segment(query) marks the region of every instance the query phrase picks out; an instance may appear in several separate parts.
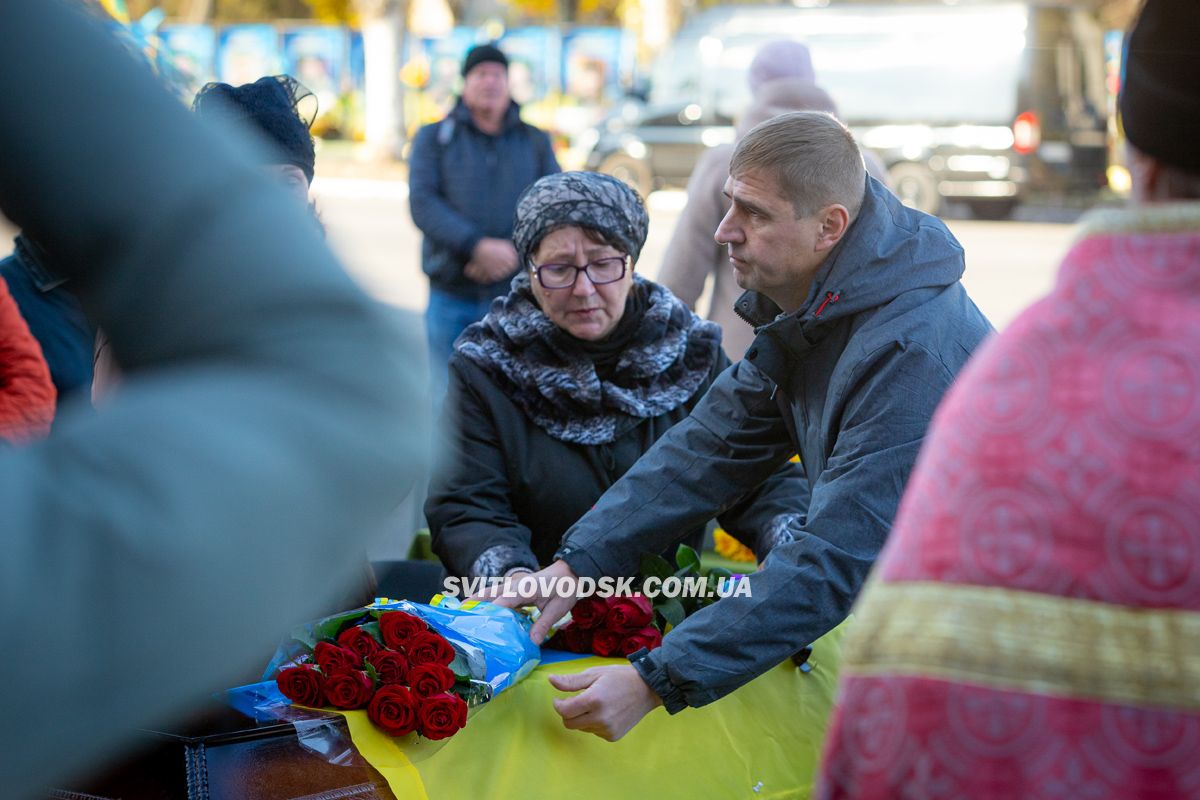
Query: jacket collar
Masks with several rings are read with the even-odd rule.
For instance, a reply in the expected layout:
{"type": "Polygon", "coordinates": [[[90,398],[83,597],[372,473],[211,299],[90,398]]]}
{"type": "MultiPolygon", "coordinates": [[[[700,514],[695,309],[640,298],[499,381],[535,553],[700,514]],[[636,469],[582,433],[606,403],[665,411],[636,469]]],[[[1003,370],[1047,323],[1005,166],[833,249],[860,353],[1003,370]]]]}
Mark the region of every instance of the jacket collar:
{"type": "MultiPolygon", "coordinates": [[[[469,109],[465,105],[460,96],[450,114],[460,123],[468,126],[480,132],[469,109]]],[[[507,132],[523,123],[520,117],[520,105],[511,99],[509,106],[505,113],[501,133],[507,132]]]]}
{"type": "Polygon", "coordinates": [[[15,240],[14,254],[19,264],[26,270],[37,289],[41,292],[48,292],[66,283],[68,279],[57,274],[47,265],[47,256],[42,248],[22,235],[18,235],[15,240]]]}

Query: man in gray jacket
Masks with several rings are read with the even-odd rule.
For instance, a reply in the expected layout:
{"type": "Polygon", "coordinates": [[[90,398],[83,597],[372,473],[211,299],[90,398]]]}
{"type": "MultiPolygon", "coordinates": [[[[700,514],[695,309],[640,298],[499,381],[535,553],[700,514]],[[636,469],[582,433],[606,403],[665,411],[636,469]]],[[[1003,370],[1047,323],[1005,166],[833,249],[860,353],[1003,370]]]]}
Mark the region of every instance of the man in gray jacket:
{"type": "Polygon", "coordinates": [[[6,642],[0,669],[5,724],[0,735],[0,798],[21,798],[114,752],[140,727],[171,718],[261,664],[289,626],[319,612],[360,566],[364,537],[393,511],[423,461],[413,415],[424,407],[406,343],[381,308],[363,295],[326,248],[302,204],[272,184],[241,144],[216,138],[77,7],[58,0],[5,0],[0,8],[0,209],[39,242],[69,273],[86,310],[108,333],[126,379],[97,415],[65,408],[49,440],[0,454],[0,619],[6,642]]]}
{"type": "MultiPolygon", "coordinates": [[[[963,251],[940,220],[905,207],[866,171],[850,131],[828,114],[794,111],[759,125],[737,145],[725,190],[732,204],[715,236],[727,248],[737,283],[748,291],[736,302],[739,314],[756,326],[757,335],[744,360],[725,372],[688,418],[667,433],[568,533],[547,578],[634,574],[642,552],[665,549],[678,531],[727,507],[794,453],[799,453],[810,486],[809,511],[792,519],[791,541],[778,545],[749,581],[750,594],[727,597],[688,618],[665,637],[661,649],[631,655],[632,666],[602,667],[555,679],[556,687],[581,694],[555,703],[567,726],[616,740],[658,704],[673,712],[714,701],[786,659],[842,622],[886,538],[904,486],[935,408],[967,358],[992,329],[962,288],[963,251]]],[[[531,632],[536,641],[576,600],[550,591],[547,596],[513,594],[498,601],[510,607],[534,601],[545,611],[531,632]]]]}

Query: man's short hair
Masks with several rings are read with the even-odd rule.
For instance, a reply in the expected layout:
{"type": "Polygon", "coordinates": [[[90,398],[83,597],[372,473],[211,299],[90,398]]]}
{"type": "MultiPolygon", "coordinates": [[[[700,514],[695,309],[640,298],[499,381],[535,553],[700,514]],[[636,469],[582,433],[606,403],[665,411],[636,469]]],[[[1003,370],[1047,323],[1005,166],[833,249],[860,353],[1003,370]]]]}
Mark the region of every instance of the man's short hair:
{"type": "Polygon", "coordinates": [[[784,196],[791,200],[798,218],[812,215],[828,205],[840,204],[846,207],[852,221],[860,210],[865,192],[865,168],[861,152],[850,131],[832,115],[822,112],[801,111],[783,114],[757,125],[737,145],[730,164],[730,175],[736,179],[750,170],[774,176],[784,196]]]}

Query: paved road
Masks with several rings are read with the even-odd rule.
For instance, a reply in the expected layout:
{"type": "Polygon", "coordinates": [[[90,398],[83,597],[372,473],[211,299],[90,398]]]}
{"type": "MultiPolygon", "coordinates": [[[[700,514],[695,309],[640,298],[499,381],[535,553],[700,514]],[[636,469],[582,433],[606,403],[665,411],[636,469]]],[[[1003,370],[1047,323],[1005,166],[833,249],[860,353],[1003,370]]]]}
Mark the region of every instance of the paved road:
{"type": "MultiPolygon", "coordinates": [[[[402,181],[358,179],[317,179],[313,188],[331,243],[355,276],[377,297],[404,310],[423,312],[427,298],[427,285],[419,265],[420,238],[408,213],[407,188],[402,181]]],[[[1047,292],[1052,287],[1055,268],[1071,241],[1073,225],[1056,222],[1011,221],[990,222],[950,219],[948,224],[967,250],[966,284],[973,298],[997,328],[1003,328],[1024,308],[1047,292]]],[[[638,268],[650,278],[656,274],[685,197],[681,191],[655,192],[650,199],[651,230],[638,268]]],[[[0,256],[11,250],[11,230],[0,217],[0,256]]],[[[1065,215],[1047,212],[1041,216],[1060,219],[1065,215]]],[[[1023,217],[1037,216],[1037,210],[1022,213],[1023,217]]]]}
{"type": "MultiPolygon", "coordinates": [[[[427,286],[419,266],[420,237],[410,220],[404,183],[394,182],[332,179],[318,180],[314,188],[331,243],[359,279],[381,299],[405,309],[422,311],[427,299],[427,286]]],[[[1025,307],[1051,289],[1055,268],[1071,241],[1072,224],[1019,221],[991,222],[949,219],[948,224],[964,246],[967,256],[966,285],[977,303],[999,329],[1005,326],[1025,307]]],[[[638,268],[650,278],[656,274],[685,196],[680,192],[657,192],[650,197],[651,231],[638,268]]]]}

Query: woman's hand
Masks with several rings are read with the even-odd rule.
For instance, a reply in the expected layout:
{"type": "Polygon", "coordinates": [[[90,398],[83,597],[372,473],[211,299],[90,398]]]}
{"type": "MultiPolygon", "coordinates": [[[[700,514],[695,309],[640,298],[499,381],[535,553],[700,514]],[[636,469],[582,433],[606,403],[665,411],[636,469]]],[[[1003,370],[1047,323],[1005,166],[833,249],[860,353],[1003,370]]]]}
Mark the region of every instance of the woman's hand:
{"type": "Polygon", "coordinates": [[[513,609],[531,605],[535,606],[542,612],[530,630],[531,641],[541,646],[551,626],[571,610],[577,601],[578,578],[566,562],[559,560],[537,573],[515,575],[505,579],[501,585],[486,591],[475,599],[489,600],[497,605],[513,609]]]}

